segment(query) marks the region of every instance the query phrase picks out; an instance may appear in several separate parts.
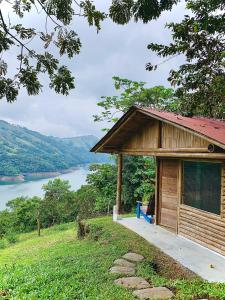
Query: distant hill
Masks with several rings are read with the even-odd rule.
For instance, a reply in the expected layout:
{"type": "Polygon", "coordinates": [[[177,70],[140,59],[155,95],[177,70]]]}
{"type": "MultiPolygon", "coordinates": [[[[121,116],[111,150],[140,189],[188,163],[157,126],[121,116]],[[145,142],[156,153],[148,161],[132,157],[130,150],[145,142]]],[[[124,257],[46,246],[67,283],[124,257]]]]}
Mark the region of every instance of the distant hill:
{"type": "Polygon", "coordinates": [[[17,125],[13,125],[0,120],[0,176],[14,176],[26,173],[53,172],[68,169],[83,164],[98,162],[100,163],[108,161],[108,156],[103,154],[95,154],[89,152],[90,148],[98,141],[97,137],[90,135],[71,138],[59,138],[50,136],[46,136],[39,133],[17,125]]]}

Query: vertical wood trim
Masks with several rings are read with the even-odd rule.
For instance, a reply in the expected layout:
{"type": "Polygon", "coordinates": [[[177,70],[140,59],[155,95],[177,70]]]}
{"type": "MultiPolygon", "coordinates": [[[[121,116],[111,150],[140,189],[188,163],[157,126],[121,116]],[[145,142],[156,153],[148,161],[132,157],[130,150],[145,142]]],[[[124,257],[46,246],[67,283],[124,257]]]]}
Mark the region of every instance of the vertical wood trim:
{"type": "Polygon", "coordinates": [[[158,148],[162,148],[162,123],[160,120],[158,123],[158,148]]]}
{"type": "Polygon", "coordinates": [[[180,205],[184,204],[184,160],[181,160],[181,198],[180,205]]]}
{"type": "Polygon", "coordinates": [[[161,223],[161,217],[162,201],[162,172],[163,162],[162,164],[163,160],[161,159],[159,159],[158,177],[158,225],[162,224],[161,223]]]}
{"type": "Polygon", "coordinates": [[[178,195],[177,212],[177,234],[179,234],[179,230],[180,214],[180,207],[182,199],[182,188],[183,184],[182,180],[183,176],[182,173],[182,160],[179,160],[178,178],[178,195]]]}
{"type": "Polygon", "coordinates": [[[120,214],[121,212],[121,202],[122,186],[122,174],[123,162],[123,158],[122,154],[118,154],[118,159],[117,163],[118,167],[117,178],[117,190],[116,199],[117,213],[120,214]]]}
{"type": "Polygon", "coordinates": [[[225,218],[225,163],[222,164],[221,177],[221,214],[220,214],[222,219],[225,218]]]}
{"type": "Polygon", "coordinates": [[[222,163],[221,170],[221,190],[220,205],[220,216],[222,219],[223,215],[223,182],[224,170],[223,165],[222,163]]]}
{"type": "Polygon", "coordinates": [[[157,226],[159,223],[159,185],[160,181],[159,178],[160,166],[160,162],[159,158],[156,158],[156,168],[155,185],[155,222],[157,226]]]}

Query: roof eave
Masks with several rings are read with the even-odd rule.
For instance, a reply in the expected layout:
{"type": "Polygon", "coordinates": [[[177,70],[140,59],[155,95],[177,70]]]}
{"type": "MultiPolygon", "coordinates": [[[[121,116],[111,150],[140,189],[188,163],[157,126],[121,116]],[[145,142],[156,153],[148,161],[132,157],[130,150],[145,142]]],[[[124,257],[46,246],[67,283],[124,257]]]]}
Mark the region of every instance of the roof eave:
{"type": "Polygon", "coordinates": [[[158,116],[153,113],[150,112],[142,108],[138,107],[138,109],[137,111],[141,112],[148,116],[164,122],[174,126],[180,129],[184,129],[193,134],[201,138],[207,139],[206,140],[215,145],[221,147],[219,148],[225,149],[225,144],[221,143],[220,142],[209,137],[203,134],[183,125],[180,125],[172,121],[168,120],[165,118],[158,116]]]}
{"type": "MultiPolygon", "coordinates": [[[[209,137],[190,128],[183,125],[180,125],[172,121],[166,119],[148,111],[146,109],[136,106],[132,106],[114,125],[107,133],[90,151],[91,152],[105,152],[100,150],[100,149],[104,147],[104,145],[120,127],[134,112],[139,112],[144,114],[150,117],[174,126],[180,129],[184,129],[193,134],[201,138],[203,138],[219,147],[223,149],[225,149],[225,144],[223,144],[209,137]]],[[[108,152],[111,153],[115,153],[119,151],[111,151],[113,152],[108,152]]]]}
{"type": "Polygon", "coordinates": [[[98,150],[103,147],[105,142],[112,136],[117,129],[119,129],[120,125],[122,125],[124,121],[131,116],[134,112],[138,110],[138,107],[136,106],[132,106],[115,124],[113,126],[106,134],[102,139],[100,139],[98,143],[94,146],[92,148],[90,151],[91,152],[102,152],[98,150]]]}

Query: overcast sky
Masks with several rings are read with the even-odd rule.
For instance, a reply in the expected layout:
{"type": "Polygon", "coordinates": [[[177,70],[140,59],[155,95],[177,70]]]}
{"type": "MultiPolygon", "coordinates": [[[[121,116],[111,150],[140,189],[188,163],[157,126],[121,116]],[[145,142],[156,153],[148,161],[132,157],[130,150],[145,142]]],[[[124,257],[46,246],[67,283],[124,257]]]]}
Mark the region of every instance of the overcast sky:
{"type": "MultiPolygon", "coordinates": [[[[41,95],[29,97],[25,91],[21,91],[16,103],[10,104],[3,100],[0,103],[0,118],[15,124],[19,124],[28,128],[48,135],[52,135],[62,137],[67,137],[90,134],[96,135],[100,137],[102,133],[100,129],[105,125],[93,123],[92,115],[97,113],[99,109],[96,104],[102,95],[115,95],[112,82],[112,77],[116,75],[128,79],[146,82],[148,87],[159,85],[169,86],[167,79],[170,68],[175,68],[181,63],[182,58],[175,58],[162,65],[157,72],[149,72],[145,71],[145,64],[150,61],[154,63],[160,62],[160,59],[148,50],[146,45],[150,42],[168,43],[171,39],[170,31],[164,28],[167,22],[181,20],[184,14],[184,3],[182,2],[170,12],[164,13],[157,21],[153,21],[148,24],[130,22],[128,25],[122,26],[117,25],[108,20],[102,22],[102,30],[97,34],[95,29],[88,26],[85,20],[78,18],[74,20],[74,27],[81,39],[83,45],[80,55],[73,58],[74,59],[64,61],[73,73],[76,79],[76,89],[71,92],[69,96],[58,95],[44,86],[41,95]]],[[[30,14],[26,21],[29,25],[34,27],[41,23],[41,17],[36,14],[30,14]]],[[[111,1],[109,0],[95,0],[97,7],[106,10],[111,1]]],[[[7,60],[14,62],[15,55],[13,51],[7,55],[7,60]]],[[[12,14],[11,18],[13,22],[12,14]]]]}

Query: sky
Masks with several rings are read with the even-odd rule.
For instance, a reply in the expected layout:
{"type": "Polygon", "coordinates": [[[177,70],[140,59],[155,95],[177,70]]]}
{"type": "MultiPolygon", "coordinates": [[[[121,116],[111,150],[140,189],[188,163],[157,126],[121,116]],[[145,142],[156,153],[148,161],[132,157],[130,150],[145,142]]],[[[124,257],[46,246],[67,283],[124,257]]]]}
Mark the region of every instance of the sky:
{"type": "MultiPolygon", "coordinates": [[[[157,71],[153,72],[146,72],[145,67],[147,62],[158,63],[163,61],[147,49],[147,45],[151,42],[168,44],[171,40],[171,34],[169,30],[165,28],[165,24],[172,21],[175,22],[180,21],[185,13],[183,0],[180,4],[173,8],[172,12],[166,12],[157,20],[147,24],[130,22],[129,24],[123,26],[115,24],[109,19],[103,22],[101,31],[97,34],[95,29],[88,26],[86,20],[78,17],[74,18],[72,26],[80,37],[83,45],[80,54],[71,59],[63,59],[63,63],[67,65],[72,72],[75,79],[76,88],[70,92],[69,96],[58,95],[48,88],[47,84],[43,86],[42,92],[36,96],[28,96],[25,90],[21,90],[17,101],[11,104],[7,103],[3,98],[0,102],[0,119],[5,120],[11,123],[20,125],[47,135],[51,135],[61,137],[69,137],[92,134],[101,137],[103,134],[101,130],[106,125],[93,122],[93,114],[98,114],[100,108],[96,105],[101,96],[111,96],[116,94],[113,85],[112,77],[117,76],[128,79],[146,82],[146,87],[152,87],[156,85],[162,85],[169,86],[167,79],[170,70],[179,66],[182,62],[182,57],[176,57],[161,65],[157,71]]],[[[26,17],[25,22],[31,27],[41,28],[44,23],[44,19],[34,11],[26,17]]],[[[11,62],[9,68],[14,69],[16,64],[15,49],[7,53],[4,58],[7,62],[11,62]]],[[[106,10],[110,4],[111,0],[95,0],[96,7],[101,10],[106,10]]],[[[33,46],[40,51],[38,42],[34,42],[33,46]]],[[[11,22],[15,21],[13,14],[10,13],[11,22]]]]}

